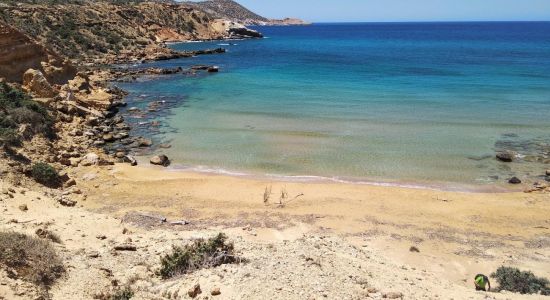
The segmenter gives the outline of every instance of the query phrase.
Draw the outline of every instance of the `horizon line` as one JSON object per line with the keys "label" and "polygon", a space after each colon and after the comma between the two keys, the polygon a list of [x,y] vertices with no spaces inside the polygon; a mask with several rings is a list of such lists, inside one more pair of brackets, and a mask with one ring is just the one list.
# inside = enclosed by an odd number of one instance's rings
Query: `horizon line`
{"label": "horizon line", "polygon": [[550,20],[450,20],[446,21],[442,20],[428,21],[429,20],[424,21],[420,20],[404,21],[311,21],[303,20],[312,24],[331,24],[348,23],[352,24],[353,23],[550,23]]}

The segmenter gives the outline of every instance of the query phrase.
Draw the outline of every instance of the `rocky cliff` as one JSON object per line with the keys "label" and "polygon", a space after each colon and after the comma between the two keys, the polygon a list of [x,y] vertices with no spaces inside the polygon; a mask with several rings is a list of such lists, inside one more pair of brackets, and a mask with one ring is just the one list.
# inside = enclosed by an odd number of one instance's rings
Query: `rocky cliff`
{"label": "rocky cliff", "polygon": [[12,27],[0,21],[0,75],[10,82],[21,82],[23,79],[23,74],[29,69],[33,69],[40,70],[46,77],[50,83],[54,83],[61,84],[74,77],[76,73],[76,69],[66,60],[60,57],[38,44],[26,35]]}
{"label": "rocky cliff", "polygon": [[236,2],[231,0],[206,0],[208,1],[194,2],[187,2],[187,4],[203,10],[219,18],[227,19],[247,25],[275,26],[296,25],[307,25],[308,23],[302,20],[294,18],[276,19],[268,19],[253,12]]}
{"label": "rocky cliff", "polygon": [[120,56],[137,59],[144,57],[153,53],[166,52],[162,42],[174,41],[220,39],[232,36],[231,22],[220,20],[196,7],[179,3],[144,1],[103,0],[99,1],[85,0],[62,1],[58,0],[36,1],[27,0],[22,2],[8,1],[1,3],[0,18],[20,31],[36,40],[41,44],[50,47],[56,52],[75,61],[84,61],[96,63],[115,63]]}

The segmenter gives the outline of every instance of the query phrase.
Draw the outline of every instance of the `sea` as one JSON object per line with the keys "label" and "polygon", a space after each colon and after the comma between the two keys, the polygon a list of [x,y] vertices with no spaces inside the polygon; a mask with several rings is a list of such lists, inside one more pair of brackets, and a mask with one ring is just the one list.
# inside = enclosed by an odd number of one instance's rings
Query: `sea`
{"label": "sea", "polygon": [[[126,111],[126,119],[134,124],[134,134],[151,136],[158,147],[154,152],[169,155],[173,168],[242,176],[257,176],[307,181],[312,180],[452,188],[505,186],[513,175],[527,182],[545,180],[544,171],[550,168],[550,22],[453,22],[449,23],[325,23],[308,26],[252,27],[265,35],[263,39],[178,43],[169,46],[179,50],[225,48],[227,53],[172,60],[139,65],[133,67],[189,68],[194,65],[214,65],[219,67],[219,73],[198,72],[138,78],[134,81],[116,84],[129,91],[128,106],[146,110],[153,100],[167,106],[160,110],[138,116]],[[497,161],[494,154],[505,149],[518,153],[514,163]]]}

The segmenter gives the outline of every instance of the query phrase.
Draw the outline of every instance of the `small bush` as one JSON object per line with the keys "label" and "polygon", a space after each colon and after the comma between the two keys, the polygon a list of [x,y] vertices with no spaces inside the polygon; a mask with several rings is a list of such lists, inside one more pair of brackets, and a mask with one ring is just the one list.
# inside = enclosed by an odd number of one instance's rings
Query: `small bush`
{"label": "small bush", "polygon": [[109,297],[109,300],[130,300],[134,295],[134,294],[133,290],[129,287],[125,287],[125,288],[117,290],[116,292]]}
{"label": "small bush", "polygon": [[53,167],[46,163],[39,162],[32,166],[32,176],[34,180],[44,185],[49,186],[55,186],[59,185],[60,181],[59,175],[57,171]]}
{"label": "small bush", "polygon": [[165,279],[178,275],[188,273],[203,268],[215,267],[223,264],[238,263],[241,261],[238,257],[234,255],[234,244],[227,242],[227,235],[220,233],[214,237],[207,240],[201,239],[195,240],[192,244],[182,247],[174,246],[171,253],[161,258],[161,268],[158,274]]}
{"label": "small bush", "polygon": [[1,128],[0,126],[0,146],[18,146],[22,143],[19,136],[15,130],[11,128]]}
{"label": "small bush", "polygon": [[53,120],[46,109],[38,103],[32,100],[30,96],[19,90],[1,81],[0,86],[0,144],[3,146],[19,146],[21,141],[21,136],[17,134],[16,130],[22,125],[28,125],[28,132],[32,135],[37,134],[41,134],[52,139],[55,135],[53,128]]}
{"label": "small bush", "polygon": [[535,294],[540,292],[543,295],[550,295],[550,290],[549,281],[545,278],[537,278],[532,272],[526,271],[521,271],[516,268],[506,267],[502,266],[494,273],[491,276],[495,278],[499,284],[498,290],[504,290],[524,294]]}
{"label": "small bush", "polygon": [[18,233],[8,232],[0,232],[0,266],[4,266],[17,272],[17,277],[29,282],[31,282],[42,287],[49,287],[55,280],[61,276],[64,270],[61,260],[57,255],[50,241],[48,241]]}

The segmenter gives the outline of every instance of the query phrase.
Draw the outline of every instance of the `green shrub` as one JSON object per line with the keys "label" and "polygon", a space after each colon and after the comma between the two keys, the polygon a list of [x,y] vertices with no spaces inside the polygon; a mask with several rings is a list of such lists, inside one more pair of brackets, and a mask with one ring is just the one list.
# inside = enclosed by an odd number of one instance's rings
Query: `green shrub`
{"label": "green shrub", "polygon": [[31,173],[33,178],[38,182],[47,186],[57,186],[60,182],[60,178],[58,173],[53,167],[46,163],[39,162],[33,165]]}
{"label": "green shrub", "polygon": [[0,143],[4,145],[13,146],[19,145],[21,137],[17,135],[16,131],[21,125],[26,124],[31,134],[42,134],[50,138],[54,137],[53,124],[53,120],[46,109],[41,105],[33,100],[26,94],[20,90],[14,88],[3,82],[0,85]]}
{"label": "green shrub", "polygon": [[234,255],[234,244],[226,242],[228,238],[224,233],[220,233],[214,237],[207,240],[201,239],[195,240],[192,244],[182,247],[174,246],[171,253],[161,258],[161,268],[158,273],[162,278],[166,279],[174,276],[191,272],[202,268],[215,267],[223,264],[238,263],[241,261],[238,257]]}
{"label": "green shrub", "polygon": [[499,284],[498,290],[504,290],[524,294],[535,294],[540,292],[543,295],[550,295],[550,290],[549,281],[545,278],[537,278],[532,272],[526,271],[521,271],[516,268],[506,267],[502,266],[494,273],[491,276],[495,278]]}
{"label": "green shrub", "polygon": [[17,271],[17,277],[43,287],[49,287],[55,280],[61,276],[64,271],[61,259],[58,256],[51,242],[23,234],[11,232],[4,232],[0,231],[0,266]]}
{"label": "green shrub", "polygon": [[0,146],[18,146],[22,143],[19,136],[15,130],[11,128],[4,128],[0,127]]}

